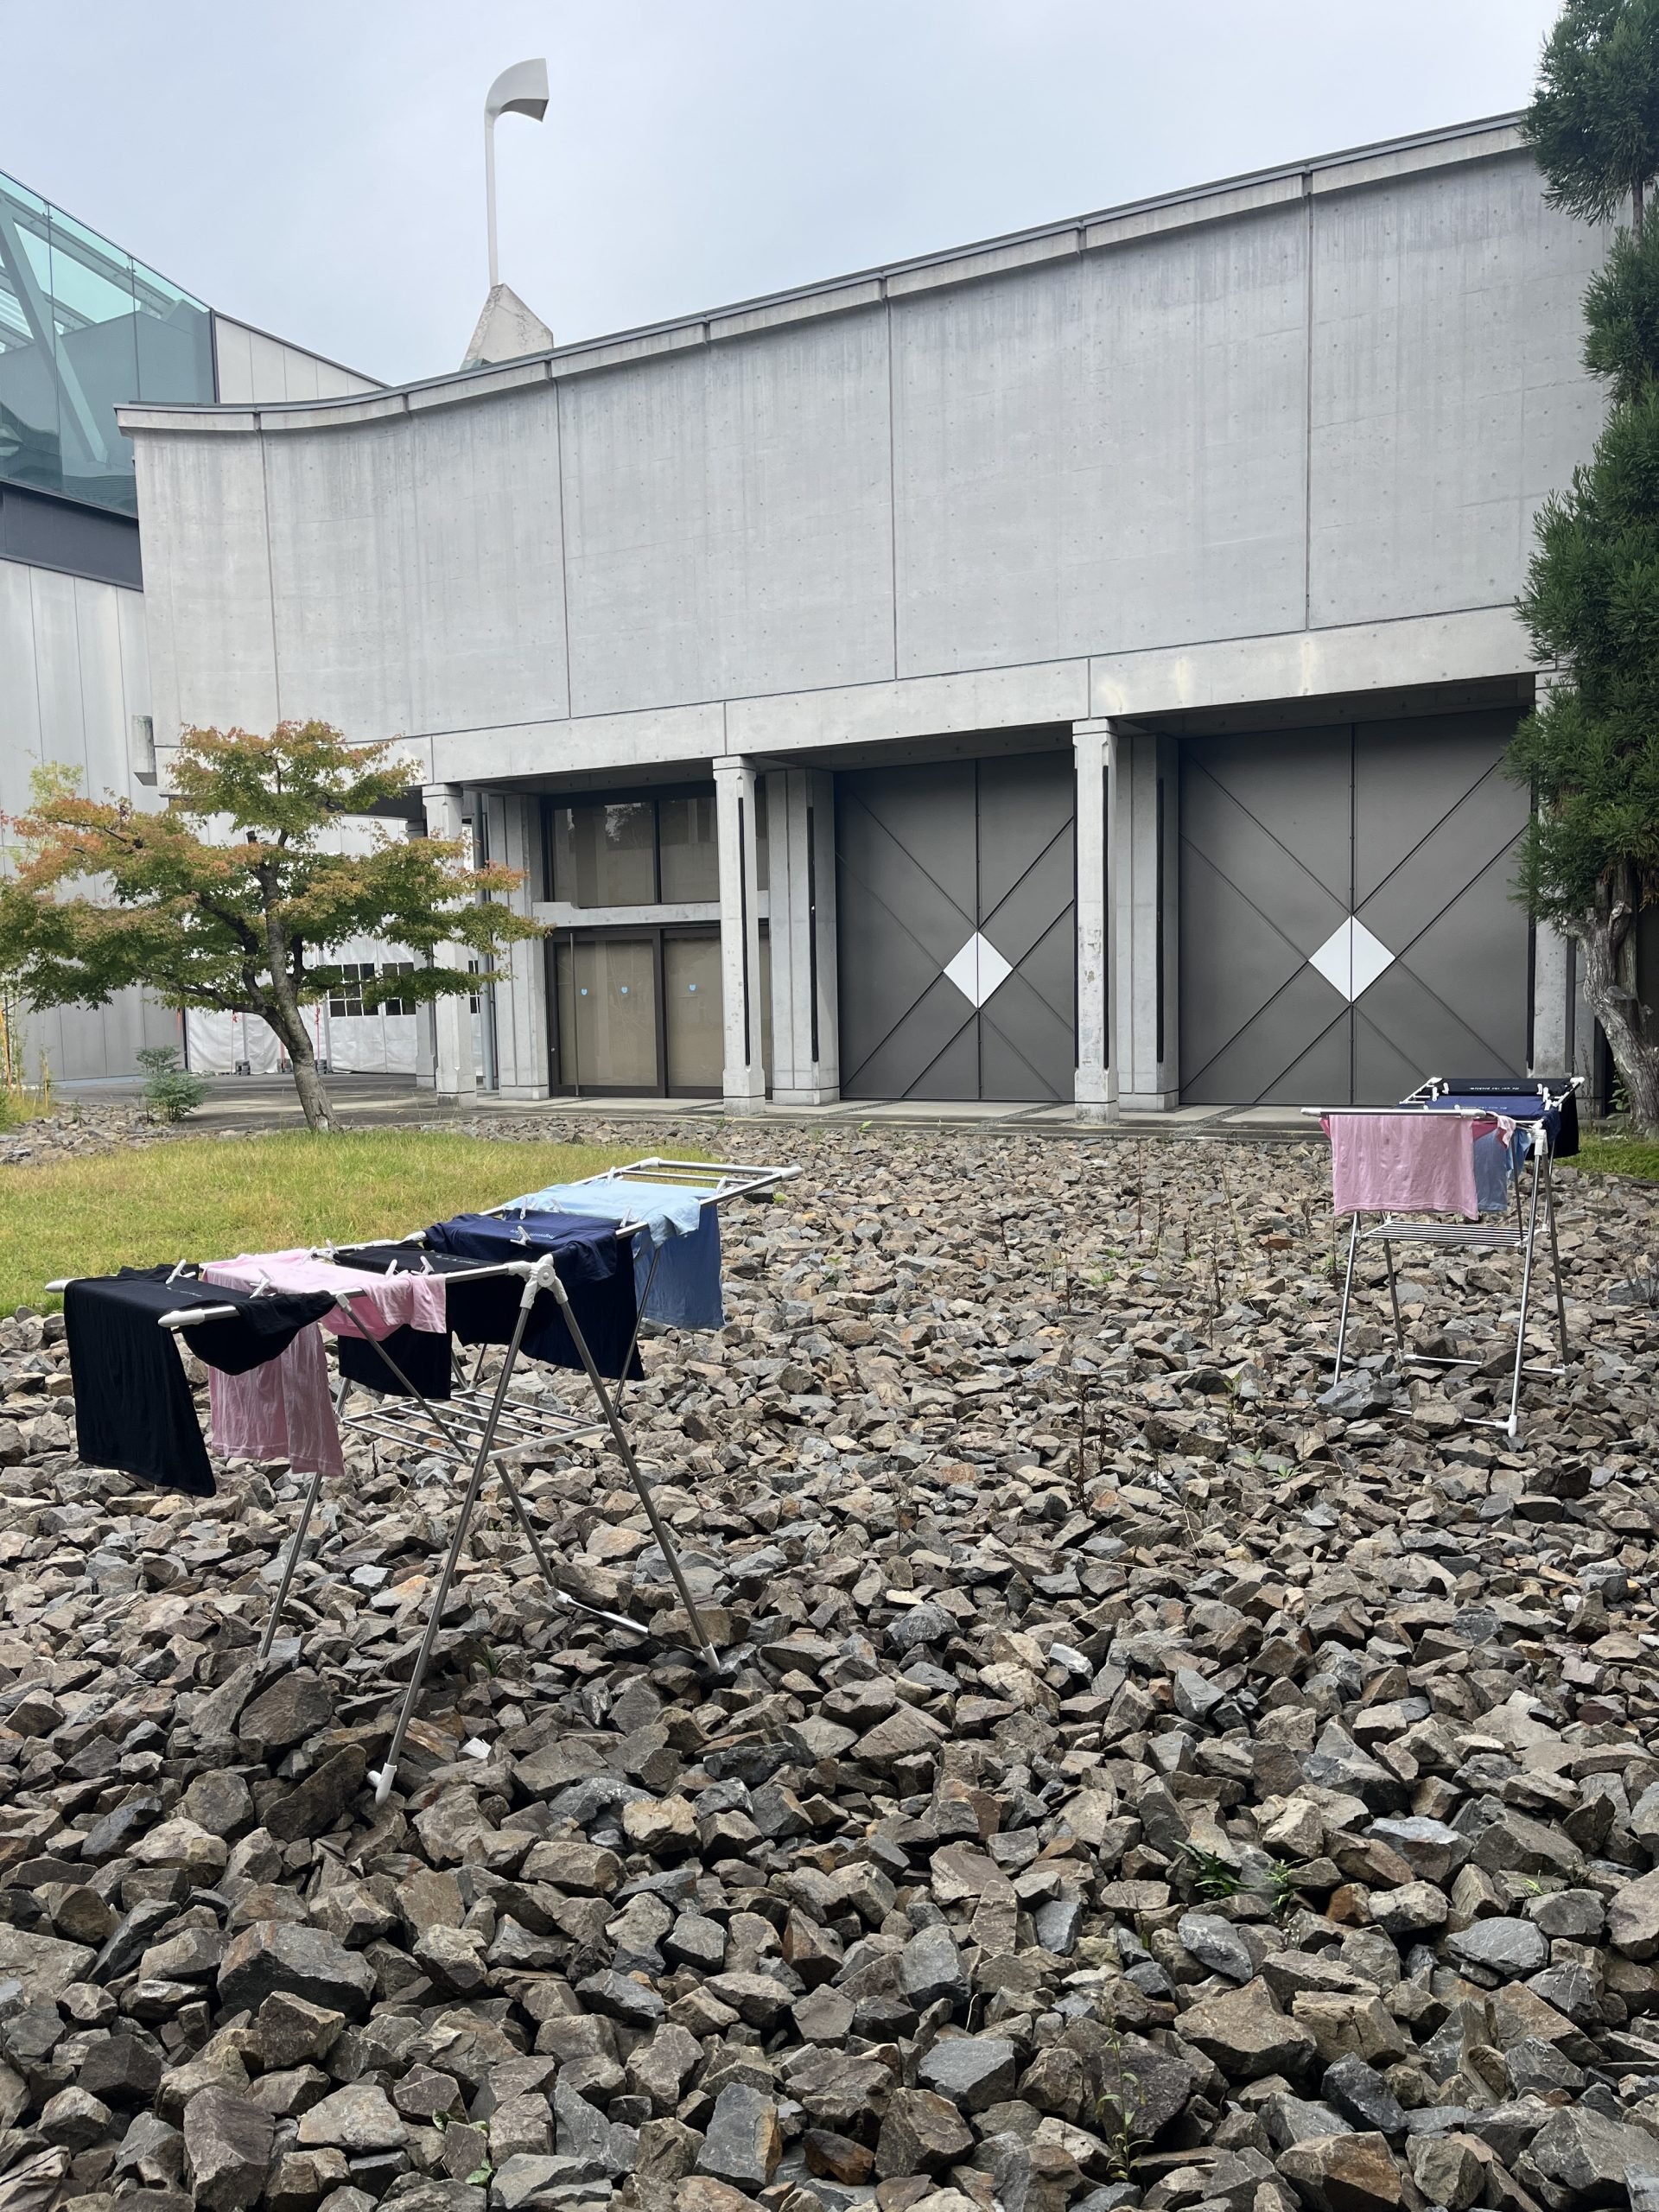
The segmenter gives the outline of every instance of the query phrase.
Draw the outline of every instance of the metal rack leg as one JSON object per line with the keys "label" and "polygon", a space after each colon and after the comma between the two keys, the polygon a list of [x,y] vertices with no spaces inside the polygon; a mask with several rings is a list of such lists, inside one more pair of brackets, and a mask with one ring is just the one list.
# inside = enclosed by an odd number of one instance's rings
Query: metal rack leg
{"label": "metal rack leg", "polygon": [[1345,1272],[1332,1379],[1332,1388],[1341,1377],[1355,1268],[1360,1217],[1357,1209],[1353,1214],[1350,1248]]}
{"label": "metal rack leg", "polygon": [[1397,1353],[1403,1357],[1406,1351],[1402,1319],[1398,1293],[1393,1243],[1384,1239],[1383,1247],[1388,1273],[1388,1286],[1391,1304]]}
{"label": "metal rack leg", "polygon": [[374,1777],[376,1805],[385,1805],[391,1794],[401,1751],[433,1652],[454,1572],[486,1470],[495,1434],[525,1328],[528,1314],[539,1287],[534,1272],[526,1281],[516,1322],[477,1451],[453,1537],[442,1569],[412,1675],[402,1706],[383,1768]]}
{"label": "metal rack leg", "polygon": [[1549,1239],[1554,1288],[1561,1360],[1565,1368],[1568,1354],[1568,1343],[1554,1197],[1552,1155],[1547,1149],[1543,1156],[1545,1183],[1545,1211]]}
{"label": "metal rack leg", "polygon": [[1524,1246],[1523,1274],[1509,1416],[1505,1427],[1512,1442],[1518,1433],[1518,1403],[1525,1357],[1525,1338],[1529,1312],[1536,1233],[1540,1183],[1539,1162],[1535,1156],[1529,1224]]}
{"label": "metal rack leg", "polygon": [[270,1611],[258,1650],[258,1658],[262,1662],[268,1658],[288,1599],[289,1590],[305,1541],[312,1515],[320,1496],[323,1478],[321,1468],[314,1472],[289,1549],[277,1590]]}
{"label": "metal rack leg", "polygon": [[638,1299],[635,1322],[626,1355],[622,1362],[622,1374],[618,1383],[617,1396],[619,1406],[625,1396],[629,1370],[632,1364],[662,1250],[662,1245],[654,1245],[645,1286]]}
{"label": "metal rack leg", "polygon": [[568,1292],[555,1272],[550,1286],[624,1465],[645,1510],[685,1609],[704,1664],[719,1672],[721,1664],[692,1595],[676,1548],[644,1478],[626,1430],[601,1378],[572,1309]]}

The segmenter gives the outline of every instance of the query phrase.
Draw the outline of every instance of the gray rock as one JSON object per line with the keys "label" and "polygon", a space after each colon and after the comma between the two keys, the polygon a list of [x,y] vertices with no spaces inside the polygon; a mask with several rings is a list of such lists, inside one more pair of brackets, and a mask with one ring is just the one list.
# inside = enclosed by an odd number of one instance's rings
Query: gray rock
{"label": "gray rock", "polygon": [[696,2171],[747,2190],[755,2191],[769,2183],[784,2152],[775,2101],[747,2083],[732,2082],[720,2090],[696,2160]]}
{"label": "gray rock", "polygon": [[1382,2075],[1357,2054],[1349,2054],[1325,2069],[1321,2083],[1321,2097],[1358,2130],[1372,2130],[1390,2138],[1404,2135],[1407,2116]]}
{"label": "gray rock", "polygon": [[956,1631],[957,1624],[952,1615],[938,1604],[926,1602],[904,1610],[887,1630],[887,1643],[901,1653],[907,1653],[929,1644],[945,1643]]}
{"label": "gray rock", "polygon": [[1516,2162],[1516,2177],[1523,2185],[1546,2196],[1551,2204],[1564,2199],[1572,2207],[1617,2206],[1624,2202],[1627,2183],[1633,2175],[1659,2176],[1659,2143],[1640,2128],[1611,2120],[1584,2106],[1556,2111],[1533,2138],[1529,2146]]}
{"label": "gray rock", "polygon": [[335,2145],[351,2154],[402,2148],[409,2140],[409,2130],[382,2088],[368,2082],[359,2082],[338,2088],[307,2110],[300,2119],[298,2140],[302,2147]]}
{"label": "gray rock", "polygon": [[1232,1924],[1220,1916],[1197,1911],[1185,1912],[1177,1924],[1177,1935],[1184,1948],[1211,1973],[1219,1974],[1241,1985],[1250,1980],[1256,1969],[1249,1950]]}
{"label": "gray rock", "polygon": [[918,2071],[918,2084],[949,2100],[959,2111],[971,2113],[982,2111],[1012,2094],[1017,2075],[1017,2053],[1013,2042],[994,2036],[955,2037],[938,2042],[921,2061]]}
{"label": "gray rock", "polygon": [[969,1993],[968,1980],[954,1936],[947,1925],[923,1928],[906,1946],[899,1960],[899,1986],[918,2011],[944,1999],[954,2005],[966,2003]]}
{"label": "gray rock", "polygon": [[185,2108],[182,2130],[186,2165],[194,2202],[210,2212],[239,2212],[256,2202],[264,2190],[273,2145],[275,2123],[270,2113],[251,2101],[223,2089],[208,2088],[195,2094]]}
{"label": "gray rock", "polygon": [[1548,1963],[1549,1945],[1541,1930],[1530,1920],[1498,1916],[1475,1922],[1470,1928],[1446,1938],[1446,1948],[1459,1964],[1480,1967],[1510,1980],[1534,1974]]}
{"label": "gray rock", "polygon": [[259,1921],[232,1938],[219,1971],[216,1993],[225,2010],[257,2012],[267,1997],[280,1993],[294,1995],[321,2008],[339,2010],[355,2020],[365,2018],[376,1990],[376,1974],[366,1960],[319,1929],[277,1921]]}

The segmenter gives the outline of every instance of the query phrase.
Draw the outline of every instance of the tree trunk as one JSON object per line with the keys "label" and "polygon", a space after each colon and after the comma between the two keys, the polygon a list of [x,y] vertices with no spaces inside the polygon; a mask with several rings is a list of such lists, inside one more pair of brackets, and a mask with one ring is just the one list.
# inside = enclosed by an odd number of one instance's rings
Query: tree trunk
{"label": "tree trunk", "polygon": [[1643,1135],[1659,1131],[1659,1049],[1643,1035],[1641,1002],[1620,972],[1626,944],[1633,937],[1634,911],[1629,904],[1605,894],[1595,916],[1573,932],[1580,950],[1580,982],[1586,1001],[1605,1034],[1616,1067],[1628,1095],[1632,1125]]}
{"label": "tree trunk", "polygon": [[317,1065],[312,1043],[297,1007],[290,1014],[289,1008],[278,1004],[260,1008],[264,1017],[277,1033],[289,1056],[296,1090],[309,1129],[315,1134],[337,1134],[340,1128]]}

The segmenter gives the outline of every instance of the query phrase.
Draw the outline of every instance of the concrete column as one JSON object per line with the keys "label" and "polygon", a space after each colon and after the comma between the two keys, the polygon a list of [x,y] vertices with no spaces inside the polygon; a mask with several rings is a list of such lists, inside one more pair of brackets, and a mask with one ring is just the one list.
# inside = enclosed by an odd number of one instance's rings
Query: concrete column
{"label": "concrete column", "polygon": [[[476,1080],[471,1013],[466,994],[442,998],[433,1006],[434,1084],[438,1095],[464,1099],[476,1094]],[[423,793],[429,836],[448,841],[460,840],[463,833],[462,792],[457,785],[435,785],[423,787]],[[438,965],[465,967],[470,956],[463,945],[440,946],[435,957]]]}
{"label": "concrete column", "polygon": [[774,771],[766,776],[769,873],[768,906],[772,1005],[772,1096],[777,1103],[813,1106],[839,1099],[836,923],[833,776],[817,769]]}
{"label": "concrete column", "polygon": [[1116,1101],[1120,1111],[1167,1111],[1179,1104],[1179,754],[1174,741],[1130,730],[1120,723],[1114,726],[1109,753],[1109,849],[1106,863],[1112,924],[1113,1039]]}
{"label": "concrete column", "polygon": [[[550,1095],[546,942],[538,938],[514,943],[494,963],[500,979],[494,987],[497,1084],[501,1097],[538,1100]],[[494,790],[486,794],[489,858],[520,873],[524,880],[505,902],[517,913],[529,918],[543,891],[540,802],[537,795]]]}
{"label": "concrete column", "polygon": [[1075,852],[1076,855],[1077,1028],[1074,1097],[1081,1120],[1103,1121],[1109,1118],[1116,1101],[1116,1067],[1111,1046],[1111,949],[1114,935],[1108,893],[1109,797],[1111,725],[1106,721],[1073,723],[1076,779]]}
{"label": "concrete column", "polygon": [[759,903],[754,816],[756,777],[753,763],[737,755],[713,761],[716,796],[724,1042],[723,1098],[728,1111],[748,1111],[765,1100],[765,1083],[759,1000],[760,956]]}

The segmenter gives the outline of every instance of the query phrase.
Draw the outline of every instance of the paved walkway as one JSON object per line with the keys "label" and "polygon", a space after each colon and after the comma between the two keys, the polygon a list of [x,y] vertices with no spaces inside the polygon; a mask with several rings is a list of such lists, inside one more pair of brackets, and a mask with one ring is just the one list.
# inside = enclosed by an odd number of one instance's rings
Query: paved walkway
{"label": "paved walkway", "polygon": [[[842,1125],[984,1129],[1065,1138],[1306,1141],[1314,1126],[1294,1109],[1186,1107],[1162,1114],[1127,1114],[1107,1124],[1083,1121],[1071,1106],[992,1102],[847,1101],[822,1108],[783,1106],[766,1102],[740,1116],[729,1113],[721,1100],[608,1096],[521,1101],[482,1093],[461,1103],[416,1086],[410,1078],[337,1075],[327,1079],[330,1099],[343,1121],[361,1126],[486,1116],[555,1118],[560,1122],[660,1120],[678,1124],[728,1122],[786,1126]],[[191,1119],[191,1127],[203,1129],[298,1126],[302,1119],[292,1084],[285,1078],[226,1077],[213,1079],[209,1098]],[[88,1102],[136,1098],[141,1091],[136,1081],[57,1084],[59,1096]]]}

